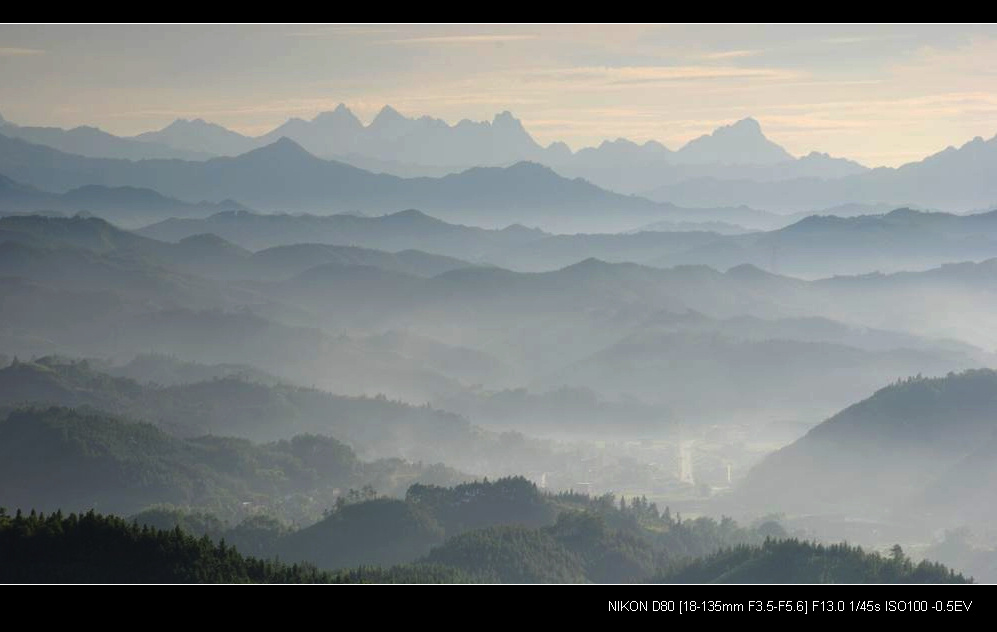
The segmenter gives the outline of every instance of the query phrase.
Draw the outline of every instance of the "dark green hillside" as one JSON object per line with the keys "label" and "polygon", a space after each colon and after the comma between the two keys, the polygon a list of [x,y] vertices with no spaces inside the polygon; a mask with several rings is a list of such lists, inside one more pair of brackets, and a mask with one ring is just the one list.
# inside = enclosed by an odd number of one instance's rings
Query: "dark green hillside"
{"label": "dark green hillside", "polygon": [[[231,529],[209,515],[163,510],[145,511],[130,524],[116,517],[94,514],[9,515],[0,508],[0,582],[333,582],[337,583],[584,582],[829,583],[962,583],[964,576],[932,562],[912,563],[897,546],[887,557],[843,544],[826,546],[792,540],[759,540],[761,529],[746,541],[727,541],[694,557],[677,557],[672,549],[649,543],[648,532],[635,527],[634,521],[645,522],[653,517],[641,503],[611,511],[612,503],[570,495],[559,495],[556,501],[601,507],[604,513],[567,511],[552,525],[539,528],[498,524],[464,532],[442,542],[442,528],[424,509],[402,501],[379,498],[363,500],[364,492],[342,500],[325,520],[295,533],[266,516],[253,516]],[[666,514],[655,518],[666,531],[682,530],[696,538],[710,530],[710,521],[674,522]],[[288,564],[261,560],[277,553],[283,559],[308,558],[323,566],[345,563],[337,572],[318,572],[311,563]],[[390,560],[415,555],[421,558],[411,563],[389,566]],[[242,556],[248,550],[261,559]]]}
{"label": "dark green hillside", "polygon": [[582,582],[613,583],[642,581],[653,572],[663,557],[662,551],[656,551],[648,539],[634,532],[609,528],[602,517],[588,512],[568,512],[561,514],[554,525],[538,529],[515,526],[489,527],[468,532],[450,539],[427,556],[426,562],[458,568],[483,580],[505,583],[575,583]]}
{"label": "dark green hillside", "polygon": [[128,513],[163,504],[206,509],[223,516],[238,516],[255,511],[274,511],[290,520],[312,520],[349,488],[377,482],[385,492],[396,492],[417,480],[452,482],[462,475],[442,466],[429,467],[397,461],[362,463],[348,446],[330,437],[303,435],[267,444],[256,444],[244,439],[215,436],[181,439],[167,434],[150,424],[130,422],[101,413],[52,407],[47,409],[19,409],[0,422],[0,496],[7,505],[45,509],[84,510],[90,508]]}
{"label": "dark green hillside", "polygon": [[242,556],[235,548],[203,538],[198,539],[178,529],[166,531],[130,524],[118,517],[89,513],[64,516],[60,513],[23,515],[19,509],[13,517],[0,508],[0,583],[309,583],[330,581],[332,576],[305,565],[289,565]]}
{"label": "dark green hillside", "polygon": [[678,570],[658,576],[655,581],[670,583],[770,583],[774,584],[797,583],[931,583],[967,583],[967,578],[941,565],[925,561],[915,564],[896,546],[889,557],[844,544],[824,545],[792,539],[788,540],[769,540],[760,546],[744,545],[722,550],[714,554],[693,562]]}
{"label": "dark green hillside", "polygon": [[427,553],[432,546],[443,539],[443,530],[431,515],[408,503],[398,500],[380,498],[342,506],[329,517],[312,526],[291,534],[277,544],[280,559],[301,561],[306,560],[328,569],[369,565],[390,565],[413,560]]}
{"label": "dark green hillside", "polygon": [[448,535],[495,524],[515,524],[535,527],[551,523],[556,516],[555,508],[533,483],[522,477],[512,477],[493,481],[468,483],[448,488],[430,485],[414,485],[407,491],[406,502],[426,510],[439,521]]}
{"label": "dark green hillside", "polygon": [[557,582],[562,581],[628,582],[645,580],[659,569],[739,543],[763,543],[765,536],[762,529],[744,528],[726,518],[719,522],[706,518],[680,521],[641,498],[617,504],[612,496],[593,498],[575,493],[548,495],[522,477],[468,483],[448,488],[429,485],[412,485],[404,501],[358,499],[358,503],[340,502],[323,521],[278,540],[273,551],[283,560],[313,562],[323,568],[334,569],[370,563],[375,558],[378,564],[428,564],[454,567],[477,581]]}
{"label": "dark green hillside", "polygon": [[578,556],[566,548],[545,530],[506,526],[476,530],[452,538],[443,545],[433,550],[426,558],[427,562],[461,569],[477,575],[486,581],[501,583],[583,583],[587,580],[584,567]]}

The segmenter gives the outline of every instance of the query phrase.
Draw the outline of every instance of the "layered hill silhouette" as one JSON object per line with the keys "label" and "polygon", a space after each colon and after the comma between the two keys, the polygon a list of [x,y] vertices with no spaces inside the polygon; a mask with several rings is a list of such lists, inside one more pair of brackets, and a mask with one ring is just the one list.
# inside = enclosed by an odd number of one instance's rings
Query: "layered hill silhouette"
{"label": "layered hill silhouette", "polygon": [[194,204],[167,197],[147,188],[126,187],[110,187],[99,185],[85,185],[60,194],[47,193],[36,188],[18,183],[0,174],[0,215],[47,213],[57,215],[72,215],[80,213],[92,213],[108,220],[127,226],[138,227],[162,217],[200,217],[228,210],[250,210],[237,202],[228,199],[218,203],[203,202]]}
{"label": "layered hill silhouette", "polygon": [[196,160],[209,158],[213,153],[186,149],[171,144],[155,142],[148,142],[116,136],[92,126],[82,126],[66,130],[61,128],[45,127],[19,126],[4,120],[0,116],[0,135],[22,139],[32,143],[48,146],[69,153],[93,157],[137,160],[154,158]]}
{"label": "layered hill silhouette", "polygon": [[[689,382],[724,370],[770,394],[762,400],[782,409],[804,398],[823,370],[835,365],[835,385],[823,387],[819,414],[825,414],[889,379],[919,371],[932,374],[974,366],[986,357],[980,348],[936,339],[953,337],[936,311],[923,308],[924,293],[961,295],[961,318],[982,324],[993,301],[984,263],[903,275],[846,277],[810,282],[771,274],[747,264],[722,272],[700,265],[664,269],[591,259],[543,273],[522,273],[419,252],[387,252],[354,247],[304,244],[252,251],[202,232],[172,244],[122,231],[98,219],[13,217],[0,220],[8,280],[8,319],[18,328],[13,348],[48,354],[72,339],[76,354],[174,352],[207,363],[262,364],[277,375],[350,393],[386,392],[420,401],[455,398],[466,385],[512,375],[541,392],[565,386],[584,387],[692,410],[702,390]],[[300,234],[319,237],[314,227],[341,220],[365,231],[398,218],[309,218],[253,216],[254,221],[304,222]],[[455,243],[492,232],[450,226],[416,213],[400,218],[432,229],[457,230]],[[749,396],[729,384],[708,400],[725,410],[735,408]],[[388,337],[328,335],[338,327],[396,333]],[[561,335],[578,336],[569,352],[562,348]],[[473,333],[483,326],[496,332],[483,341]],[[658,385],[665,379],[683,387],[662,391]],[[796,383],[798,388],[778,389],[780,383]],[[895,333],[898,326],[921,336]],[[799,320],[823,314],[824,321]]]}
{"label": "layered hill silhouette", "polygon": [[[0,126],[0,134],[74,154],[98,158],[156,159],[163,158],[199,159],[241,155],[289,138],[317,157],[330,158],[375,172],[408,177],[453,175],[475,167],[506,167],[525,161],[547,165],[568,178],[582,177],[601,187],[623,193],[638,194],[680,206],[713,208],[745,205],[782,212],[814,211],[850,203],[917,204],[955,212],[990,207],[997,197],[986,175],[994,169],[994,139],[979,138],[897,168],[868,169],[857,163],[814,151],[797,159],[763,135],[759,122],[748,117],[695,139],[675,151],[653,141],[641,145],[622,138],[573,152],[560,142],[542,148],[511,113],[502,112],[489,122],[462,121],[454,125],[430,117],[410,118],[387,106],[366,126],[343,104],[332,111],[321,113],[312,120],[292,119],[268,133],[253,139],[200,119],[176,121],[165,128],[129,139],[115,137],[94,128],[59,129],[19,127],[8,122]],[[40,182],[0,164],[0,173],[47,190],[58,191],[89,184],[113,184],[93,179],[69,185],[63,181]],[[192,197],[167,186],[161,189],[147,182],[116,182],[114,184],[147,187],[183,199],[221,199],[207,195]],[[261,200],[231,195],[251,205],[270,207]],[[414,199],[401,206],[416,205]],[[284,208],[296,207],[290,200]]]}
{"label": "layered hill silhouette", "polygon": [[[541,164],[521,162],[506,168],[476,168],[440,178],[404,178],[368,172],[340,162],[316,158],[286,136],[265,147],[231,158],[217,158],[202,162],[149,160],[135,161],[90,158],[69,154],[16,139],[0,137],[0,174],[30,186],[60,192],[87,185],[150,188],[162,194],[188,200],[238,200],[253,207],[275,210],[317,211],[326,214],[357,211],[376,214],[418,206],[441,216],[480,224],[504,226],[515,223],[602,227],[628,228],[641,223],[668,218],[689,220],[701,214],[640,198],[612,193],[580,179],[567,180]],[[715,221],[723,213],[701,216]]]}
{"label": "layered hill silhouette", "polygon": [[992,504],[981,501],[993,483],[997,465],[990,450],[997,432],[993,413],[997,376],[993,370],[974,370],[938,378],[914,378],[902,380],[851,406],[821,424],[794,443],[768,457],[750,472],[739,493],[762,509],[778,505],[783,511],[835,513],[901,520],[914,518],[927,524],[988,521],[995,517]]}
{"label": "layered hill silhouette", "polygon": [[202,233],[213,233],[250,249],[312,241],[343,245],[349,244],[387,250],[418,249],[524,271],[537,271],[563,267],[592,256],[610,262],[631,262],[660,267],[683,265],[704,265],[723,270],[746,264],[780,274],[808,278],[924,270],[955,261],[983,261],[997,257],[997,211],[962,215],[899,208],[886,213],[845,217],[817,215],[803,217],[784,227],[730,236],[707,230],[661,231],[652,229],[618,234],[551,234],[514,225],[502,230],[488,230],[448,223],[412,210],[377,217],[266,215],[243,212],[222,212],[203,219],[171,219],[140,229],[138,233],[171,242]]}
{"label": "layered hill silhouette", "polygon": [[56,128],[23,128],[7,123],[7,135],[84,156],[127,159],[164,158],[205,159],[214,156],[235,156],[289,137],[317,156],[338,160],[370,171],[406,177],[441,176],[483,166],[508,166],[524,160],[549,165],[568,177],[583,177],[603,187],[625,193],[637,193],[696,177],[715,177],[725,179],[778,180],[796,177],[834,178],[865,171],[858,163],[813,152],[799,160],[765,137],[757,121],[748,117],[694,139],[675,151],[653,140],[640,145],[623,138],[573,152],[563,143],[556,142],[544,147],[534,140],[520,121],[507,111],[496,114],[492,121],[463,120],[453,125],[429,116],[409,118],[387,105],[366,126],[342,103],[334,110],[321,113],[311,120],[293,118],[269,132],[257,137],[246,136],[200,119],[179,119],[159,130],[144,133],[132,138],[118,138],[90,127],[64,131]]}
{"label": "layered hill silhouette", "polygon": [[[115,416],[157,426],[108,425],[111,435],[137,431],[170,442],[163,457],[176,454],[179,442],[209,435],[262,442],[278,441],[300,435],[336,436],[367,460],[404,458],[413,462],[438,463],[444,461],[470,470],[501,474],[515,472],[517,467],[533,468],[531,460],[549,456],[543,445],[522,446],[510,438],[490,433],[454,414],[430,408],[408,405],[381,397],[347,397],[309,388],[255,382],[240,374],[166,386],[140,383],[127,377],[111,376],[85,361],[48,357],[32,362],[18,362],[0,369],[0,405],[7,411],[28,405],[42,410],[55,405],[102,412],[98,417]],[[358,488],[364,483],[344,477],[329,488],[351,483]],[[190,504],[177,498],[161,498],[150,502]],[[387,473],[379,485],[396,485]],[[126,452],[130,439],[118,439]],[[455,475],[442,468],[438,473],[443,476]],[[405,468],[394,468],[395,473],[401,477]],[[237,446],[244,445],[234,439],[225,441]],[[21,445],[11,438],[7,446]],[[193,450],[189,456],[196,458],[199,450]],[[74,428],[80,419],[72,417]],[[63,495],[61,503],[72,497]],[[373,477],[376,468],[367,472]]]}
{"label": "layered hill silhouette", "polygon": [[997,199],[997,186],[989,176],[997,163],[997,136],[987,139],[977,137],[957,148],[951,146],[922,160],[894,168],[883,167],[834,179],[804,177],[776,182],[753,181],[746,178],[726,179],[708,176],[665,185],[644,193],[650,198],[687,206],[724,206],[733,202],[780,212],[795,211],[812,211],[847,203],[873,203],[914,204],[960,212],[992,207]]}
{"label": "layered hill silhouette", "polygon": [[[119,138],[92,128],[61,129],[20,127],[10,123],[0,124],[0,131],[6,126],[8,135],[88,156],[131,158],[181,158],[238,155],[288,136],[316,155],[331,158],[353,157],[412,167],[442,167],[462,170],[474,166],[499,166],[525,160],[533,160],[560,167],[575,164],[575,158],[586,156],[579,164],[592,165],[593,158],[608,166],[614,157],[635,157],[630,151],[635,148],[649,157],[668,159],[668,164],[766,166],[795,161],[795,157],[764,136],[756,119],[746,118],[691,140],[676,151],[654,141],[641,145],[622,139],[573,152],[563,143],[556,142],[544,147],[534,140],[522,123],[508,111],[497,113],[491,121],[462,120],[452,125],[440,119],[427,116],[411,118],[386,104],[367,126],[344,104],[339,104],[334,110],[319,113],[312,119],[292,118],[270,131],[257,137],[243,135],[202,119],[178,119],[161,129],[140,134],[132,138]],[[84,146],[81,139],[75,146],[63,139],[79,135],[86,130],[105,139],[105,145]],[[132,148],[128,155],[117,155],[109,147],[112,138],[122,147]],[[186,155],[158,155],[165,147]]]}
{"label": "layered hill silhouette", "polygon": [[809,216],[781,229],[738,236],[728,236],[677,254],[667,254],[651,262],[658,265],[703,264],[722,268],[744,264],[751,264],[776,272],[808,278],[881,272],[913,271],[961,260],[984,260],[997,256],[997,211],[965,215],[927,212],[901,208],[884,214],[843,217],[820,215]]}

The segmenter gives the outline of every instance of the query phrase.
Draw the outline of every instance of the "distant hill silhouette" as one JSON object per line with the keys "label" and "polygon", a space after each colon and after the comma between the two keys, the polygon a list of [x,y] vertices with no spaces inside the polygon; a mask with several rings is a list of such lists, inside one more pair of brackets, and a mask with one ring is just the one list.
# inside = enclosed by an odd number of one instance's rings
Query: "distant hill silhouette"
{"label": "distant hill silhouette", "polygon": [[169,217],[204,217],[213,213],[228,210],[249,210],[245,206],[229,199],[216,203],[203,202],[194,204],[164,196],[148,188],[125,187],[109,187],[101,185],[85,185],[60,194],[53,194],[19,183],[0,175],[0,215],[19,213],[48,213],[70,215],[78,213],[93,213],[109,220],[136,227]]}
{"label": "distant hill silhouette", "polygon": [[168,143],[146,142],[116,136],[94,127],[82,126],[67,130],[53,127],[23,127],[0,120],[0,134],[12,138],[19,138],[32,143],[48,146],[69,153],[102,158],[115,158],[135,160],[153,158],[199,160],[211,157],[212,153],[186,149]]}
{"label": "distant hill silhouette", "polygon": [[535,163],[521,162],[506,168],[476,168],[439,178],[406,179],[364,171],[343,163],[318,159],[289,138],[282,138],[269,145],[232,158],[215,158],[204,162],[151,160],[129,161],[80,157],[0,136],[0,172],[19,182],[51,191],[63,191],[90,184],[147,188],[182,199],[211,200],[237,199],[257,208],[306,211],[383,213],[416,206],[444,218],[502,227],[511,223],[548,224],[555,226],[625,229],[642,222],[699,217],[699,213],[607,191],[585,181],[565,179],[548,168]]}
{"label": "distant hill silhouette", "polygon": [[[808,176],[828,179],[865,171],[860,164],[814,152],[798,160],[764,137],[756,120],[748,118],[722,127],[673,151],[653,140],[640,145],[623,138],[573,152],[563,143],[555,142],[545,147],[536,142],[517,118],[507,111],[496,114],[492,121],[463,120],[453,125],[429,116],[409,118],[387,104],[366,126],[342,103],[332,111],[322,112],[310,120],[293,118],[259,137],[249,137],[201,119],[179,119],[159,130],[144,133],[130,139],[104,135],[88,144],[80,129],[67,131],[50,128],[45,133],[21,134],[26,140],[86,156],[135,159],[173,157],[202,159],[213,156],[234,156],[269,144],[287,136],[317,156],[338,160],[370,171],[406,177],[441,176],[483,166],[508,166],[524,160],[549,165],[568,177],[583,177],[602,187],[624,193],[642,193],[656,187],[702,176],[726,179],[776,180]],[[74,143],[64,141],[63,136],[83,136]]]}
{"label": "distant hill silhouette", "polygon": [[[258,141],[199,118],[194,120],[178,119],[161,130],[143,133],[134,137],[135,140],[151,144],[161,144],[203,154],[207,157],[223,155],[235,155],[244,153],[258,146]],[[155,158],[155,155],[146,155],[141,158]]]}
{"label": "distant hill silhouette", "polygon": [[978,137],[957,148],[951,147],[923,159],[894,168],[883,167],[834,179],[823,179],[814,175],[775,182],[760,182],[745,178],[726,180],[710,175],[660,187],[646,193],[650,198],[686,206],[725,206],[733,202],[776,211],[812,211],[847,203],[868,203],[915,204],[952,211],[964,211],[992,207],[997,201],[997,184],[990,176],[997,167],[997,136],[988,140]]}
{"label": "distant hill silhouette", "polygon": [[761,165],[778,163],[794,159],[786,150],[765,138],[757,121],[751,118],[745,118],[731,125],[722,126],[710,134],[699,137],[689,142],[675,153],[679,162],[694,163],[757,164]]}
{"label": "distant hill silhouette", "polygon": [[924,212],[901,207],[884,214],[847,217],[817,215],[809,216],[778,230],[722,238],[677,254],[667,254],[652,262],[659,265],[704,264],[722,268],[747,263],[785,274],[810,278],[864,273],[873,271],[890,272],[924,269],[952,261],[989,259],[997,256],[997,211],[967,215]]}
{"label": "distant hill silhouette", "polygon": [[769,456],[750,472],[739,493],[762,510],[779,505],[781,511],[834,513],[843,512],[866,517],[914,518],[928,525],[994,519],[993,504],[980,502],[997,475],[997,460],[990,450],[997,434],[993,411],[997,401],[997,373],[990,370],[976,370],[930,379],[921,377],[906,379],[877,391],[874,395],[839,412],[794,443]]}

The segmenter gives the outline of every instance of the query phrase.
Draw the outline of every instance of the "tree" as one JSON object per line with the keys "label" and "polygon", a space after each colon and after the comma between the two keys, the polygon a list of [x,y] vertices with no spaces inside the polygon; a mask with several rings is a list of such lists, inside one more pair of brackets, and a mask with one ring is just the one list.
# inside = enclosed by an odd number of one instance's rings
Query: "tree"
{"label": "tree", "polygon": [[902,563],[906,561],[906,556],[900,544],[895,544],[890,549],[890,556],[893,561],[898,563]]}

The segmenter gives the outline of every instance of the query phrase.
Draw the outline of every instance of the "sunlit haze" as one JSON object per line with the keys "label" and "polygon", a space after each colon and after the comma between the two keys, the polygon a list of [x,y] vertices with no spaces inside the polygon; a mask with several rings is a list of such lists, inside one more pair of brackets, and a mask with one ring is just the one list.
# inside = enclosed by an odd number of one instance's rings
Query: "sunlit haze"
{"label": "sunlit haze", "polygon": [[991,138],[997,131],[997,75],[997,26],[576,26],[502,25],[454,26],[330,25],[198,26],[0,26],[0,115],[21,125],[61,126],[94,125],[116,134],[132,135],[162,127],[177,118],[203,118],[247,134],[260,135],[291,117],[310,118],[343,102],[367,122],[387,103],[409,116],[431,115],[453,123],[463,119],[490,120],[497,111],[510,110],[539,142],[565,141],[573,150],[623,136],[636,141],[657,140],[672,148],[722,125],[751,115],[760,121],[769,136],[796,156],[816,150],[874,165],[899,165],[980,136]]}

